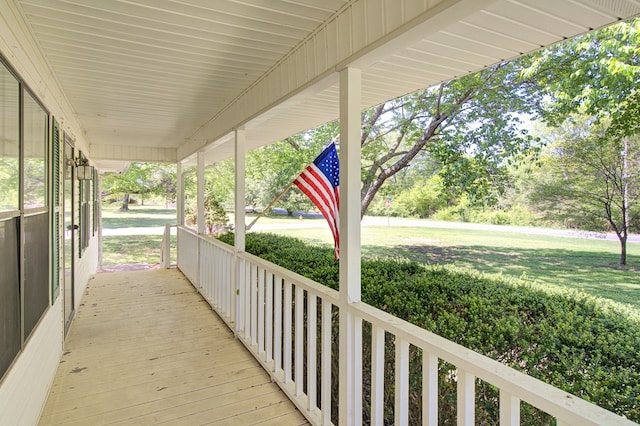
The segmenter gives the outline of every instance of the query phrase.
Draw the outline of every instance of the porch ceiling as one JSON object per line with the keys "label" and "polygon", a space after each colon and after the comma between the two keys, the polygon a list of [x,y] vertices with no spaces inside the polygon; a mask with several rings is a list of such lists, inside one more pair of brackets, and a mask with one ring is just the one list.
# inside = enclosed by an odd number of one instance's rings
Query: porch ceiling
{"label": "porch ceiling", "polygon": [[[364,13],[361,42],[357,27],[337,41],[355,45],[344,59],[331,62],[333,46],[325,39],[327,71],[308,78],[285,95],[264,104],[270,106],[230,122],[228,130],[244,124],[250,149],[338,118],[338,91],[336,70],[352,64],[363,69],[363,108],[389,99],[487,66],[640,13],[639,0],[421,0],[149,0],[14,0],[69,103],[75,111],[98,168],[116,160],[186,159],[197,150],[206,149],[211,163],[232,154],[229,134],[210,125],[280,65],[297,49],[326,26],[357,13]],[[300,63],[299,67],[309,73],[310,64]],[[414,9],[426,10],[410,20]],[[393,20],[401,23],[385,34]]]}

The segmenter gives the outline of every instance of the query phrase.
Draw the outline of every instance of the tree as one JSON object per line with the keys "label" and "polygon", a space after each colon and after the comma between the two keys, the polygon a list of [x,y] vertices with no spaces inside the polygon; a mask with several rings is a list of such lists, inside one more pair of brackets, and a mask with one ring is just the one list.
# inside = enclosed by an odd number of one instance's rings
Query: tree
{"label": "tree", "polygon": [[363,158],[361,215],[364,215],[377,193],[388,179],[409,166],[418,155],[425,152],[439,164],[439,174],[452,195],[466,194],[477,202],[495,201],[495,195],[503,189],[506,177],[505,168],[510,158],[534,148],[533,140],[521,126],[525,115],[538,113],[539,98],[536,83],[521,78],[521,70],[528,64],[526,58],[497,65],[475,74],[469,75],[386,102],[364,112],[361,139]]}
{"label": "tree", "polygon": [[640,195],[640,142],[636,139],[622,139],[608,137],[608,124],[603,122],[598,123],[593,117],[573,116],[571,120],[566,120],[562,126],[551,132],[549,138],[554,141],[547,149],[544,181],[539,181],[532,200],[558,216],[562,216],[577,223],[581,229],[603,230],[610,229],[616,233],[620,243],[620,265],[626,265],[626,249],[630,222],[636,220],[640,212],[636,205]]}
{"label": "tree", "polygon": [[128,210],[129,200],[130,194],[138,194],[142,197],[148,194],[162,195],[167,199],[175,199],[175,166],[156,163],[140,163],[134,162],[129,165],[125,171],[119,174],[113,174],[108,176],[103,179],[103,188],[106,193],[122,195],[123,199],[121,210]]}
{"label": "tree", "polygon": [[546,104],[542,118],[552,126],[563,126],[563,140],[560,144],[562,158],[571,160],[565,167],[575,166],[575,179],[580,180],[572,185],[577,191],[576,197],[583,201],[582,206],[590,206],[585,212],[587,217],[596,217],[598,211],[618,236],[621,246],[620,264],[626,264],[626,242],[630,225],[634,218],[630,215],[636,196],[634,187],[635,171],[633,158],[636,154],[637,137],[640,131],[637,119],[640,108],[640,95],[635,91],[640,81],[640,19],[617,24],[541,51],[533,56],[531,64],[522,74],[527,78],[537,78],[545,90]]}
{"label": "tree", "polygon": [[620,106],[640,100],[637,96],[629,99],[640,81],[640,18],[626,22],[622,22],[562,43],[557,44],[532,55],[531,65],[523,70],[523,77],[538,80],[547,100],[543,117],[550,125],[559,125],[572,114],[578,113],[587,115],[596,119],[610,119],[618,113]]}

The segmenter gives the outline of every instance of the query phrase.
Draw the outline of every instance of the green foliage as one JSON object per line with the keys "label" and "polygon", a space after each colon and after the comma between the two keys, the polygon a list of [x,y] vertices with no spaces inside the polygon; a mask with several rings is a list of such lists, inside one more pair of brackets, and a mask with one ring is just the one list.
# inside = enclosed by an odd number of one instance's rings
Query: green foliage
{"label": "green foliage", "polygon": [[2,190],[0,194],[0,211],[15,210],[19,209],[19,159],[16,157],[6,156],[4,157],[0,157],[0,186]]}
{"label": "green foliage", "polygon": [[[204,222],[205,230],[210,234],[217,234],[221,232],[225,232],[228,224],[228,217],[221,203],[211,194],[207,193],[205,196],[204,205],[205,209],[204,214]],[[185,215],[186,223],[190,225],[194,225],[198,224],[197,206],[193,204],[190,204],[185,207]]]}
{"label": "green foliage", "polygon": [[176,194],[175,165],[156,163],[140,163],[134,162],[123,172],[119,174],[114,173],[104,176],[102,183],[103,193],[112,196],[127,196],[130,194],[138,194],[142,200],[154,196],[159,196],[165,199],[166,203],[175,201]]}
{"label": "green foliage", "polygon": [[502,190],[505,182],[505,167],[513,156],[536,149],[535,142],[521,127],[523,114],[537,114],[540,101],[534,80],[528,81],[521,79],[521,70],[529,64],[526,58],[503,64],[392,100],[363,112],[362,137],[363,189],[361,213],[365,213],[385,181],[425,156],[439,166],[439,174],[453,196],[467,195],[470,200],[479,204],[490,204]]}
{"label": "green foliage", "polygon": [[446,206],[448,197],[444,188],[442,179],[438,174],[427,179],[423,182],[415,185],[409,189],[400,193],[397,197],[393,199],[390,207],[392,215],[403,216],[410,216],[423,218],[427,218],[440,209]]}
{"label": "green foliage", "polygon": [[[605,301],[575,291],[555,290],[511,280],[498,280],[436,266],[426,267],[414,262],[385,259],[362,259],[362,300],[385,311],[472,349],[634,421],[640,421],[640,324]],[[338,265],[330,248],[317,248],[295,239],[267,234],[249,233],[246,242],[247,251],[332,288],[338,289]],[[455,384],[453,367],[442,362],[439,367],[440,379],[440,424],[455,423]],[[476,417],[486,424],[498,424],[497,389],[480,381],[478,385]],[[548,416],[523,406],[523,424],[554,424]],[[411,369],[412,404],[419,403],[420,383],[419,370]],[[393,371],[386,371],[385,383],[393,383]],[[220,238],[229,244],[233,244],[233,234],[227,234]],[[394,356],[389,343],[386,351],[389,360]],[[419,353],[412,351],[412,363],[416,362]]]}
{"label": "green foliage", "polygon": [[640,20],[636,19],[628,22],[623,22],[551,47],[533,55],[531,66],[522,73],[525,77],[539,80],[549,100],[544,117],[550,124],[559,125],[571,114],[581,111],[592,117],[601,118],[611,117],[637,86],[640,78]]}

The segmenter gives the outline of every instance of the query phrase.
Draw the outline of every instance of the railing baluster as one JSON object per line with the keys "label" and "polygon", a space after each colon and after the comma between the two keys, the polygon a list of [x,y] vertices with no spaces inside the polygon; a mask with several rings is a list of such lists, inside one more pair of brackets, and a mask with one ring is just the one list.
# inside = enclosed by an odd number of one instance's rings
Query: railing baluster
{"label": "railing baluster", "polygon": [[[209,288],[208,292],[211,302],[216,309],[220,309],[220,268],[222,261],[219,256],[216,256],[216,262],[207,262],[207,284]],[[208,259],[208,256],[215,255],[215,249],[211,249],[208,245],[207,247],[204,259]]]}
{"label": "railing baluster", "polygon": [[363,377],[362,372],[362,326],[363,322],[361,317],[353,315],[353,319],[354,335],[353,333],[354,343],[354,349],[353,353],[354,359],[353,363],[354,393],[354,404],[355,424],[361,426],[362,422],[363,405],[362,394]]}
{"label": "railing baluster", "polygon": [[265,351],[265,270],[262,268],[258,268],[258,354],[263,354]]}
{"label": "railing baluster", "polygon": [[229,311],[227,305],[226,290],[228,286],[228,274],[227,272],[228,268],[225,256],[221,253],[219,253],[219,261],[218,265],[220,269],[220,280],[217,284],[219,288],[218,293],[219,300],[218,304],[223,312],[225,318],[229,319]]}
{"label": "railing baluster", "polygon": [[235,288],[237,288],[237,292],[235,297],[236,315],[236,320],[235,329],[238,334],[244,333],[245,327],[245,312],[246,304],[244,303],[245,293],[246,293],[245,288],[244,259],[234,256],[235,260],[235,268],[236,272],[235,281]]}
{"label": "railing baluster", "polygon": [[250,273],[250,279],[251,301],[251,346],[257,345],[257,324],[258,306],[257,295],[257,279],[258,267],[251,264]]}
{"label": "railing baluster", "polygon": [[251,302],[252,298],[251,275],[251,261],[245,261],[244,270],[244,283],[243,281],[244,294],[243,298],[245,306],[245,340],[250,342],[252,322],[251,321]]}
{"label": "railing baluster", "polygon": [[395,425],[408,425],[408,402],[409,380],[409,343],[396,335],[395,360]]}
{"label": "railing baluster", "polygon": [[520,400],[512,395],[508,392],[500,388],[500,426],[516,426],[520,425]]}
{"label": "railing baluster", "polygon": [[331,379],[332,367],[332,303],[323,297],[322,302],[322,377],[321,385],[322,395],[321,407],[322,411],[322,423],[328,426],[331,422],[331,389],[332,383]]}
{"label": "railing baluster", "polygon": [[375,325],[372,325],[372,338],[371,349],[372,347],[371,373],[372,377],[371,382],[371,424],[375,426],[379,426],[383,425],[384,417],[384,366],[385,334],[385,330]]}
{"label": "railing baluster", "polygon": [[423,426],[438,426],[438,357],[423,350],[422,377],[423,384],[422,407],[422,422]]}
{"label": "railing baluster", "polygon": [[278,373],[282,368],[282,317],[283,313],[282,302],[282,279],[280,276],[276,276],[274,286],[275,299],[274,314],[274,372]]}
{"label": "railing baluster", "polygon": [[225,253],[223,252],[221,257],[224,258],[224,279],[222,289],[222,295],[224,303],[224,309],[227,317],[231,322],[234,318],[233,311],[233,307],[231,295],[233,287],[233,259],[229,253]]}
{"label": "railing baluster", "polygon": [[302,395],[304,382],[303,375],[303,340],[304,324],[303,309],[304,289],[300,286],[297,285],[295,293],[295,382],[296,388],[295,395],[298,396]]}
{"label": "railing baluster", "polygon": [[473,426],[475,422],[475,376],[459,368],[458,367],[457,374],[457,426]]}
{"label": "railing baluster", "polygon": [[265,333],[265,361],[268,363],[273,360],[273,314],[274,316],[273,307],[273,281],[274,277],[272,272],[267,272],[266,277],[266,301],[265,312],[266,316],[265,327],[266,328]]}
{"label": "railing baluster", "polygon": [[285,383],[290,383],[292,380],[292,309],[292,283],[288,281],[285,282],[284,297],[284,359]]}
{"label": "railing baluster", "polygon": [[216,306],[215,293],[214,291],[215,289],[213,276],[215,269],[213,262],[208,261],[208,258],[210,250],[208,245],[203,242],[201,249],[201,262],[204,266],[202,269],[203,273],[202,275],[203,279],[201,283],[205,296],[214,309]]}
{"label": "railing baluster", "polygon": [[317,401],[316,397],[317,390],[316,386],[317,380],[317,297],[313,294],[307,292],[307,383],[308,409],[310,412],[314,412],[317,406]]}

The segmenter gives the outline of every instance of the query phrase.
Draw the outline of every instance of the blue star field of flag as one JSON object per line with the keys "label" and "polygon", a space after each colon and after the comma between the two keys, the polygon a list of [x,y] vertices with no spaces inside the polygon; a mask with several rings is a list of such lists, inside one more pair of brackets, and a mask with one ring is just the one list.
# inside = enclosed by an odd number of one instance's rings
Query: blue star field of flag
{"label": "blue star field of flag", "polygon": [[334,188],[339,186],[339,161],[337,152],[334,143],[330,143],[325,149],[314,161],[314,164],[320,169],[330,182]]}

